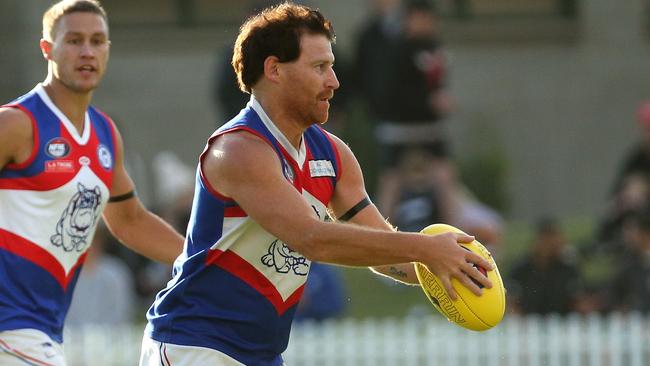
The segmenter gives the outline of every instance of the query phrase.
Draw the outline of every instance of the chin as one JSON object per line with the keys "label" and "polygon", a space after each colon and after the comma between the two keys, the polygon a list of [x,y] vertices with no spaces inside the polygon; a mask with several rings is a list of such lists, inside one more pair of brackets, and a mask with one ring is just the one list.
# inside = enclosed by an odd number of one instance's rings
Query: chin
{"label": "chin", "polygon": [[328,116],[326,115],[324,116],[317,116],[317,117],[313,119],[317,124],[321,125],[325,124],[328,120]]}
{"label": "chin", "polygon": [[82,84],[77,84],[72,88],[71,89],[76,92],[79,93],[89,93],[93,91],[97,88],[98,84],[99,83],[84,83]]}
{"label": "chin", "polygon": [[326,112],[317,113],[313,116],[312,120],[321,125],[327,122],[329,117],[329,113],[328,111],[324,111]]}

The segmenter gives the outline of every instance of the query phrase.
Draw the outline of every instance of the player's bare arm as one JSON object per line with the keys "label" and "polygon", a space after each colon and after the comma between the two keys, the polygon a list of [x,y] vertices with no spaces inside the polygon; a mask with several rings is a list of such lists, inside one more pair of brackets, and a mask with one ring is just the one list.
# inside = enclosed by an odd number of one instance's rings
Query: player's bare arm
{"label": "player's bare arm", "polygon": [[489,287],[489,281],[479,272],[474,270],[469,262],[491,268],[487,261],[460,248],[456,241],[472,241],[471,236],[452,234],[433,237],[411,233],[398,233],[354,225],[344,225],[319,221],[312,209],[281,174],[280,161],[270,146],[258,138],[245,132],[236,132],[219,137],[212,145],[203,163],[203,173],[209,182],[218,192],[235,200],[250,217],[271,233],[311,260],[353,266],[373,266],[422,261],[448,282],[451,292],[450,277],[455,277],[478,294],[480,289],[470,280],[470,276]]}
{"label": "player's bare arm", "polygon": [[[312,209],[282,174],[280,162],[270,145],[253,135],[245,132],[235,132],[219,137],[212,145],[202,165],[203,173],[213,188],[223,195],[234,199],[246,213],[268,231],[311,260],[348,265],[363,266],[389,262],[399,263],[411,260],[412,254],[403,252],[381,253],[381,246],[376,244],[386,239],[380,239],[385,233],[359,227],[322,222],[317,218]],[[355,240],[356,237],[377,236],[375,240]]]}
{"label": "player's bare arm", "polygon": [[31,155],[33,148],[33,129],[31,120],[26,113],[16,108],[6,108],[0,108],[0,170],[8,164],[19,164],[27,160]]}
{"label": "player's bare arm", "polygon": [[124,166],[123,157],[123,141],[116,129],[117,152],[110,198],[102,216],[113,235],[129,248],[151,259],[165,263],[172,264],[182,250],[184,239],[173,227],[145,208],[142,203],[134,193],[135,187]]}
{"label": "player's bare arm", "polygon": [[[467,256],[467,252],[457,245],[450,245],[449,238],[433,238],[441,241],[438,247],[432,249],[440,256],[438,263],[430,264],[421,259],[417,261],[426,263],[429,268],[440,277],[450,294],[453,292],[450,281],[453,276],[477,294],[480,292],[477,286],[470,280],[471,276],[489,288],[491,285],[487,279],[468,262],[478,263],[481,267],[486,261],[478,256]],[[341,159],[342,173],[330,205],[338,218],[367,196],[360,167],[350,148],[338,138],[333,137],[336,142]],[[384,219],[376,207],[371,204],[357,213],[349,221],[353,223],[388,231],[394,231],[393,227]],[[379,266],[373,266],[373,270],[406,283],[417,284],[418,282],[413,263],[399,263]],[[461,235],[456,237],[456,242],[461,243],[471,242],[474,238],[467,236]],[[393,245],[399,245],[396,241]]]}
{"label": "player's bare arm", "polygon": [[[368,198],[362,173],[358,162],[350,148],[342,141],[335,136],[330,134],[330,135],[335,142],[339,151],[342,162],[342,173],[335,192],[331,202],[330,207],[337,219],[345,215],[353,214],[347,221],[358,225],[365,226],[388,231],[394,231],[393,227],[385,220],[375,205],[371,202],[364,207],[359,209],[358,203]],[[399,263],[385,266],[378,266],[370,268],[374,271],[408,284],[419,284],[413,263]]]}

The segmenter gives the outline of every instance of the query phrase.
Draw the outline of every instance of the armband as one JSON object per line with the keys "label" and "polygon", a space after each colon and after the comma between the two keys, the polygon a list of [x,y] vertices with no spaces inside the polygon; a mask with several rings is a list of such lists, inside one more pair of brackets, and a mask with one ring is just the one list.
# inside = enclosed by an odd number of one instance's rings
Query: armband
{"label": "armband", "polygon": [[121,195],[109,197],[108,202],[111,203],[124,201],[132,198],[136,196],[135,190],[133,190],[131,191]]}
{"label": "armband", "polygon": [[371,202],[368,197],[365,197],[355,205],[351,208],[344,214],[338,218],[338,221],[348,221],[367,206],[371,204]]}

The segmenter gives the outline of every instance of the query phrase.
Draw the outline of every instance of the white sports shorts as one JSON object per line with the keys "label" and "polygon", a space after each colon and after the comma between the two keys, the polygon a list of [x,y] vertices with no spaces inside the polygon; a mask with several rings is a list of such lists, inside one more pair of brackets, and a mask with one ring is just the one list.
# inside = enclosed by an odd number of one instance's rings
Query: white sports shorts
{"label": "white sports shorts", "polygon": [[156,341],[145,335],[143,339],[139,366],[194,366],[198,365],[231,366],[243,366],[245,365],[222,353],[212,349],[201,347],[188,346],[164,343]]}
{"label": "white sports shorts", "polygon": [[0,332],[0,365],[5,366],[66,366],[63,348],[61,344],[54,341],[46,334],[38,330],[32,329],[20,329]]}

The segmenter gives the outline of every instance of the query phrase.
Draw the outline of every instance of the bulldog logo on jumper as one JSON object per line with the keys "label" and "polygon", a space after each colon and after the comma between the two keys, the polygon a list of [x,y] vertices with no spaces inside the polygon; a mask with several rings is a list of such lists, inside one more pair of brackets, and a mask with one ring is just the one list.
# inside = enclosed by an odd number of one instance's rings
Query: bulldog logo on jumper
{"label": "bulldog logo on jumper", "polygon": [[262,263],[269,267],[275,267],[275,270],[279,273],[288,273],[292,270],[295,275],[306,276],[309,271],[309,264],[307,259],[292,249],[280,240],[276,240],[271,243],[267,253],[261,259]]}
{"label": "bulldog logo on jumper", "polygon": [[56,230],[56,234],[51,236],[51,242],[54,246],[61,247],[67,252],[75,250],[80,253],[87,247],[91,231],[100,214],[99,209],[101,198],[101,192],[98,186],[93,189],[88,189],[82,183],[77,184],[78,191],[73,196],[57,224]]}

